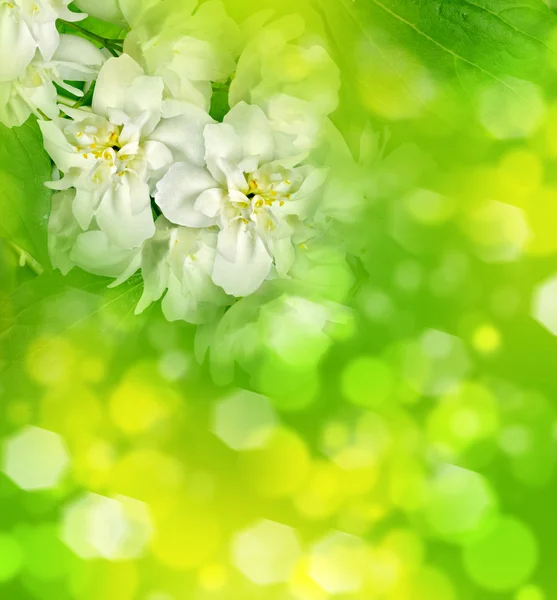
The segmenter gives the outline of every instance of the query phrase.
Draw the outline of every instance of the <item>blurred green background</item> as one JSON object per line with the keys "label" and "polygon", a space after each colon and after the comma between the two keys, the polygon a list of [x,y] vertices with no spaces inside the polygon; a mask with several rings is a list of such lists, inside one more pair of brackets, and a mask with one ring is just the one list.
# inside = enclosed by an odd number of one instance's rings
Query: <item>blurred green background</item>
{"label": "blurred green background", "polygon": [[[0,447],[0,598],[8,600],[327,600],[553,600],[557,595],[554,560],[557,555],[556,483],[557,305],[557,16],[540,0],[317,0],[283,3],[278,12],[298,12],[326,39],[342,73],[341,106],[333,116],[359,164],[345,184],[362,183],[367,195],[364,210],[336,227],[344,250],[325,259],[325,268],[307,271],[328,291],[325,300],[288,296],[257,299],[250,311],[249,331],[232,343],[185,324],[165,322],[158,305],[139,318],[132,314],[142,289],[139,279],[107,292],[105,280],[74,271],[67,278],[48,271],[39,276],[7,241],[0,241]],[[21,185],[35,185],[38,195],[49,168],[43,156],[7,169],[5,158],[20,147],[5,135],[0,145],[3,219],[27,236],[11,200]],[[46,245],[39,226],[28,251],[43,264]],[[232,0],[226,6],[238,18],[253,13],[255,2]],[[19,133],[19,141],[31,149],[36,130],[32,122]],[[233,370],[229,369],[248,344],[254,351]],[[35,222],[45,221],[39,194]],[[197,362],[206,345],[211,346],[204,362]]]}

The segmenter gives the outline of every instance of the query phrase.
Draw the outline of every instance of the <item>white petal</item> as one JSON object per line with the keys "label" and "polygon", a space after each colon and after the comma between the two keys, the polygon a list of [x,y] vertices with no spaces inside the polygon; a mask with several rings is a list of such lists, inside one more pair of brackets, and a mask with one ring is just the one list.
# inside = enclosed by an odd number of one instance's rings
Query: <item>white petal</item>
{"label": "white petal", "polygon": [[162,114],[162,98],[164,86],[163,80],[159,77],[141,76],[135,79],[127,91],[123,108],[124,112],[132,118],[146,113],[148,116],[142,129],[142,134],[147,135],[151,133],[159,122]]}
{"label": "white petal", "polygon": [[176,231],[176,239],[170,255],[171,272],[168,284],[168,292],[162,302],[163,312],[168,320],[184,320],[191,323],[198,324],[213,320],[220,307],[229,302],[228,298],[221,288],[217,287],[213,282],[211,278],[215,257],[216,233],[202,229],[192,230],[188,228],[180,227]]}
{"label": "white petal", "polygon": [[77,167],[84,164],[84,160],[82,156],[78,154],[76,150],[67,140],[59,126],[63,124],[60,120],[56,119],[52,121],[39,121],[39,125],[43,136],[44,144],[46,150],[58,168],[63,172],[67,172],[73,167]]}
{"label": "white petal", "polygon": [[163,143],[172,151],[175,161],[185,161],[202,167],[205,163],[205,145],[203,131],[206,125],[214,123],[213,119],[204,111],[193,105],[183,104],[181,108],[185,113],[175,117],[161,120],[155,130],[150,134],[149,138]]}
{"label": "white petal", "polygon": [[166,69],[161,70],[157,70],[157,74],[163,78],[166,86],[170,92],[171,98],[165,100],[163,104],[165,112],[168,117],[181,113],[181,105],[186,104],[191,104],[207,112],[210,108],[212,93],[212,87],[210,82],[200,81],[179,80],[174,73]]}
{"label": "white petal", "polygon": [[207,166],[217,181],[222,184],[226,184],[226,179],[221,167],[223,161],[230,165],[239,164],[244,157],[242,140],[231,125],[223,124],[211,124],[204,127],[205,155]]}
{"label": "white petal", "polygon": [[0,82],[0,122],[10,128],[22,125],[29,117],[32,113],[31,109],[28,104],[24,101],[20,94],[16,93],[11,82]]}
{"label": "white petal", "polygon": [[60,36],[56,28],[54,19],[52,22],[42,23],[34,22],[31,31],[37,43],[38,48],[43,59],[47,62],[51,60],[59,44]]}
{"label": "white petal", "polygon": [[77,189],[75,199],[73,205],[73,214],[79,224],[83,230],[88,230],[100,200],[99,192],[89,190]]}
{"label": "white petal", "polygon": [[155,196],[155,200],[165,217],[173,223],[190,227],[206,227],[214,224],[216,220],[196,210],[195,205],[197,198],[206,190],[218,187],[217,183],[211,176],[207,170],[187,163],[175,163],[170,169],[163,179],[158,183]]}
{"label": "white petal", "polygon": [[271,249],[273,256],[276,269],[279,277],[285,277],[291,269],[295,259],[295,251],[290,237],[284,237],[277,239],[273,239],[271,245]]}
{"label": "white petal", "polygon": [[42,113],[51,119],[56,119],[59,115],[59,110],[57,104],[57,90],[51,81],[45,81],[42,85],[24,89],[27,93],[27,97],[34,106],[42,111]]}
{"label": "white petal", "polygon": [[162,295],[167,288],[170,269],[168,262],[168,255],[170,250],[172,226],[164,217],[159,217],[155,223],[156,231],[153,237],[145,243],[142,252],[141,266],[144,283],[144,291],[134,313],[139,314],[145,310],[151,303],[157,301]]}
{"label": "white petal", "polygon": [[260,107],[253,105],[249,105],[244,102],[240,102],[230,110],[230,111],[225,117],[223,122],[233,127],[241,139],[243,147],[244,156],[255,156],[259,157],[260,163],[272,161],[274,153],[274,147],[273,134],[270,123]]}
{"label": "white petal", "polygon": [[105,58],[101,51],[90,42],[78,36],[64,34],[60,36],[60,43],[53,57],[53,62],[57,63],[58,72],[63,80],[80,81],[87,81],[94,78],[94,71],[92,68],[100,69],[105,61]]}
{"label": "white petal", "polygon": [[10,8],[5,1],[0,6],[0,82],[10,81],[18,78],[24,74],[27,67],[33,59],[36,51],[37,45],[24,21],[18,17],[16,9]]}
{"label": "white petal", "polygon": [[130,57],[124,54],[117,58],[110,58],[104,65],[100,72],[98,77],[93,100],[93,111],[97,114],[108,117],[108,108],[124,110],[124,108],[129,89],[136,79],[144,75],[143,69]]}
{"label": "white petal", "polygon": [[225,75],[220,71],[219,58],[213,45],[206,41],[187,36],[184,36],[176,43],[172,49],[172,60],[167,67],[171,69],[182,79],[197,81],[218,81]]}
{"label": "white petal", "polygon": [[273,129],[275,131],[276,155],[285,157],[299,154],[316,146],[320,136],[323,118],[311,103],[285,94],[278,94],[270,99],[267,108],[267,113]]}
{"label": "white petal", "polygon": [[292,195],[291,199],[287,202],[277,211],[284,215],[289,214],[294,214],[302,218],[307,217],[314,208],[313,205],[321,198],[315,194],[323,187],[329,172],[327,168],[320,169],[314,169],[307,175],[298,191]]}
{"label": "white petal", "polygon": [[[156,141],[149,141],[143,144],[144,155],[149,169],[157,180],[163,173],[173,162],[173,157],[171,152],[164,143]],[[121,151],[125,151],[123,147]]]}
{"label": "white petal", "polygon": [[125,26],[126,24],[124,17],[119,7],[118,0],[75,0],[75,4],[84,12],[101,20],[120,25]]}
{"label": "white petal", "polygon": [[147,184],[133,175],[127,174],[105,192],[96,213],[96,219],[101,230],[105,232],[112,244],[129,249],[138,247],[155,233],[155,228],[150,203],[149,190]]}
{"label": "white petal", "polygon": [[[219,234],[216,257],[213,274],[213,280],[215,284],[223,288],[226,293],[238,297],[246,296],[256,291],[268,275],[272,265],[272,260],[261,239],[255,232],[247,230],[244,226],[233,224],[229,227],[234,231],[222,230]],[[230,253],[230,242],[235,237],[236,246],[234,256]]]}
{"label": "white petal", "polygon": [[197,198],[194,205],[195,210],[213,219],[217,217],[221,210],[224,202],[226,201],[227,195],[226,191],[220,188],[212,188],[201,193]]}
{"label": "white petal", "polygon": [[74,189],[53,194],[51,198],[51,209],[48,226],[48,248],[50,259],[54,268],[60,270],[63,275],[66,275],[73,267],[75,263],[70,259],[70,252],[76,241],[78,236],[82,231],[74,217],[72,211],[72,207],[75,194]]}
{"label": "white petal", "polygon": [[139,268],[139,250],[123,249],[111,243],[107,235],[101,231],[88,231],[79,235],[70,255],[71,260],[81,268],[96,275],[119,278],[121,283],[124,275],[128,277]]}
{"label": "white petal", "polygon": [[[63,105],[59,105],[60,111],[72,118],[72,120],[79,122],[92,117],[92,113],[88,110],[84,109],[77,109]],[[102,117],[98,117],[98,121],[103,121]]]}

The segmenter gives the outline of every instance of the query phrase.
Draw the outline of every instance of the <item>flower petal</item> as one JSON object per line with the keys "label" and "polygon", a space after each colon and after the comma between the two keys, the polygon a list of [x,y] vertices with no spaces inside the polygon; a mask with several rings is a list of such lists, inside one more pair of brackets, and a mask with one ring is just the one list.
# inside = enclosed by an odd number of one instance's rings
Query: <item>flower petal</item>
{"label": "flower petal", "polygon": [[109,188],[104,195],[96,212],[96,220],[101,230],[107,234],[109,240],[114,244],[120,247],[129,249],[138,247],[155,233],[155,228],[150,203],[149,189],[147,183],[130,174],[125,174],[119,182]]}
{"label": "flower petal", "polygon": [[97,275],[118,278],[118,284],[132,275],[139,268],[140,260],[140,251],[136,249],[130,250],[119,247],[111,243],[109,238],[104,232],[96,230],[80,233],[70,255],[71,260],[79,267],[89,272]]}
{"label": "flower petal", "polygon": [[168,262],[168,257],[171,245],[173,226],[162,216],[157,219],[155,226],[156,230],[153,237],[145,243],[142,251],[141,266],[142,274],[144,282],[144,290],[139,302],[135,310],[135,314],[140,314],[153,302],[157,301],[162,295],[168,286],[168,280],[170,272],[170,268]]}
{"label": "flower petal", "polygon": [[36,41],[40,53],[43,59],[47,62],[51,60],[58,46],[60,39],[60,35],[56,28],[55,22],[54,20],[50,22],[40,23],[36,21],[32,23],[31,30],[32,34]]}
{"label": "flower petal", "polygon": [[10,7],[5,1],[0,6],[0,82],[10,81],[18,78],[24,74],[27,67],[32,60],[35,54],[37,45],[30,32],[25,22],[19,18],[15,9]]}
{"label": "flower petal", "polygon": [[183,114],[170,118],[161,120],[155,130],[150,134],[149,138],[163,143],[171,150],[176,161],[185,161],[198,166],[203,166],[205,162],[205,145],[203,133],[205,126],[214,123],[213,119],[204,111],[196,106],[184,103],[182,106]]}
{"label": "flower petal", "polygon": [[242,143],[244,156],[258,156],[260,163],[272,161],[274,154],[274,146],[273,133],[269,121],[260,107],[253,105],[249,105],[244,102],[240,102],[230,110],[230,111],[225,117],[223,122],[232,126],[241,139]]}
{"label": "flower petal", "polygon": [[144,156],[148,167],[155,179],[159,179],[173,162],[173,157],[171,152],[164,143],[156,141],[148,141],[143,146]]}
{"label": "flower petal", "polygon": [[98,76],[92,107],[94,113],[108,117],[108,108],[124,110],[126,99],[129,93],[129,89],[137,78],[144,76],[143,70],[132,58],[125,54],[117,58],[111,58],[105,63]]}
{"label": "flower petal", "polygon": [[[246,296],[256,291],[268,275],[272,265],[272,260],[261,239],[255,232],[248,230],[243,224],[236,222],[229,225],[228,230],[222,230],[219,234],[213,276],[214,283],[223,288],[226,293],[237,297]],[[230,254],[230,245],[235,242],[235,252]]]}
{"label": "flower petal", "polygon": [[94,216],[99,203],[100,198],[98,192],[90,190],[86,190],[77,188],[75,198],[73,204],[73,213],[75,218],[83,230],[87,230],[89,227]]}
{"label": "flower petal", "polygon": [[177,163],[170,168],[168,172],[158,184],[155,195],[155,201],[167,219],[176,224],[191,227],[206,227],[215,224],[215,219],[206,215],[196,209],[196,201],[203,192],[218,187],[217,183],[207,170],[187,163]]}
{"label": "flower petal", "polygon": [[73,81],[87,81],[94,78],[94,72],[93,67],[99,70],[105,61],[105,58],[101,51],[90,42],[78,36],[64,34],[60,36],[60,43],[53,57],[53,61],[57,63],[57,68],[62,80]]}
{"label": "flower petal", "polygon": [[208,169],[216,180],[222,184],[226,184],[226,178],[222,169],[222,164],[225,163],[230,165],[239,164],[244,157],[242,140],[232,126],[227,124],[211,124],[204,127],[205,153],[205,157]]}
{"label": "flower petal", "polygon": [[73,189],[53,194],[51,200],[51,209],[48,227],[48,248],[50,259],[54,268],[60,270],[63,275],[66,275],[73,267],[75,263],[70,259],[70,253],[79,235],[82,231],[72,212],[72,207],[75,194]]}
{"label": "flower petal", "polygon": [[60,128],[64,122],[60,119],[56,119],[51,121],[39,121],[39,126],[43,135],[44,145],[46,150],[58,168],[65,173],[73,167],[83,166],[84,162],[83,158],[67,140]]}

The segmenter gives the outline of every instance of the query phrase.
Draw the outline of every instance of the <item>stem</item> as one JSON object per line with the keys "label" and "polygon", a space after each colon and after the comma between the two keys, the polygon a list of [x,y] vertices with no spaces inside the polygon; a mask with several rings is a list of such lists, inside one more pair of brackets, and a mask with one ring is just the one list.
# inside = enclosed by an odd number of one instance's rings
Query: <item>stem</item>
{"label": "stem", "polygon": [[112,40],[104,38],[94,33],[89,31],[73,22],[61,21],[67,26],[79,32],[86,37],[97,42],[99,44],[107,49],[114,57],[118,57],[123,52],[123,44],[121,40]]}
{"label": "stem", "polygon": [[9,244],[19,258],[19,263],[20,267],[28,267],[37,275],[41,275],[44,271],[43,267],[27,252],[12,242],[8,241]]}

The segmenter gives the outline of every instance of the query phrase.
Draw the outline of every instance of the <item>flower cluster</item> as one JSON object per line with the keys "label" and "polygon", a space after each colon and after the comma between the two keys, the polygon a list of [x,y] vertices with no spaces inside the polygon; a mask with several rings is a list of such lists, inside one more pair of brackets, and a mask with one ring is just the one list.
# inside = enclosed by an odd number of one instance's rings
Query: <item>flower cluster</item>
{"label": "flower cluster", "polygon": [[[49,226],[49,251],[53,265],[66,275],[75,265],[93,274],[114,278],[112,285],[119,285],[140,270],[145,284],[137,312],[163,297],[162,305],[166,318],[200,324],[209,322],[239,298],[256,293],[268,280],[291,280],[301,253],[328,230],[330,220],[324,200],[332,177],[331,148],[340,142],[328,117],[338,105],[339,72],[321,41],[304,34],[304,22],[298,15],[272,20],[266,12],[255,16],[238,25],[217,1],[205,1],[194,11],[189,2],[166,10],[161,3],[141,2],[131,11],[127,2],[99,2],[97,15],[130,25],[121,52],[106,52],[80,36],[58,34],[56,19],[71,23],[86,16],[67,9],[68,0],[0,1],[1,53],[18,56],[16,61],[0,61],[0,95],[5,99],[0,118],[7,126],[19,125],[33,112],[38,118],[46,150],[55,164],[53,180],[46,184],[54,190]],[[94,10],[94,3],[82,1],[80,7]]]}

